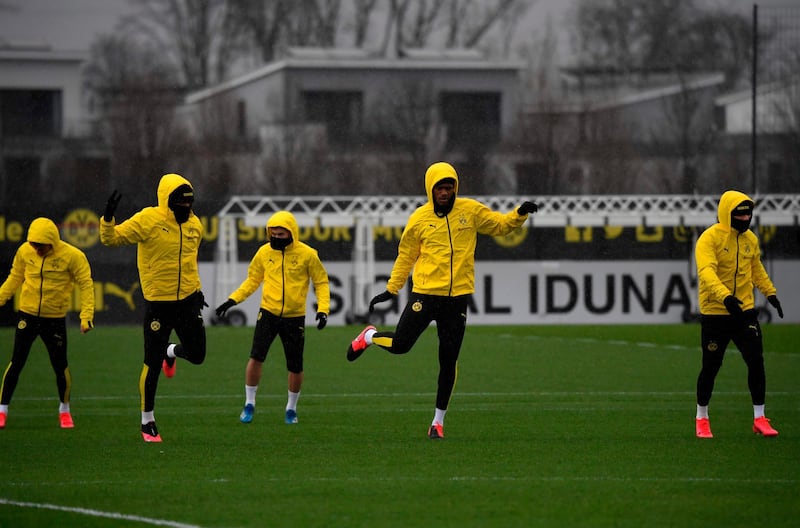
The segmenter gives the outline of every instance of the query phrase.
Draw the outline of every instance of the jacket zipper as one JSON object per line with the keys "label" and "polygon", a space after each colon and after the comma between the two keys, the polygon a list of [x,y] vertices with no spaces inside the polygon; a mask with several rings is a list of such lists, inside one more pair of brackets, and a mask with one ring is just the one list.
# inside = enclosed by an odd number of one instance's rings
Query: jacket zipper
{"label": "jacket zipper", "polygon": [[285,291],[286,287],[285,286],[286,282],[285,271],[285,251],[281,250],[282,259],[281,260],[282,281],[281,290],[282,294],[281,303],[281,307],[280,316],[282,319],[283,315],[285,306]]}
{"label": "jacket zipper", "polygon": [[739,237],[742,233],[738,233],[736,237],[736,261],[735,270],[733,278],[733,296],[736,296],[737,282],[738,271],[739,265]]}
{"label": "jacket zipper", "polygon": [[452,239],[452,235],[449,223],[449,217],[445,214],[445,218],[448,231],[448,236],[450,248],[450,280],[448,296],[452,296],[454,278],[453,273],[454,252]]}
{"label": "jacket zipper", "polygon": [[44,266],[46,257],[43,256],[40,271],[40,296],[38,309],[37,316],[41,316],[41,311],[43,302],[44,280]]}
{"label": "jacket zipper", "polygon": [[182,247],[183,243],[182,229],[182,225],[178,223],[179,229],[179,233],[180,237],[179,242],[179,248],[178,271],[178,280],[176,296],[176,300],[180,300],[181,283],[182,271]]}

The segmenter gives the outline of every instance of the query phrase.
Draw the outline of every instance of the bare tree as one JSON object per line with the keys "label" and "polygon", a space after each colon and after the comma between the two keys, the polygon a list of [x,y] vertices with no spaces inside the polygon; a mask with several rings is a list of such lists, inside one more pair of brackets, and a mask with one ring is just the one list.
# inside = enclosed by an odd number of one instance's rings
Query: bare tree
{"label": "bare tree", "polygon": [[724,72],[730,85],[739,80],[743,71],[750,62],[752,28],[746,16],[721,11],[709,10],[697,6],[693,0],[581,0],[576,6],[571,36],[578,63],[618,71],[720,71]]}
{"label": "bare tree", "polygon": [[451,7],[449,11],[451,15],[447,20],[448,30],[448,38],[445,47],[457,47],[472,48],[478,45],[491,29],[504,20],[508,23],[507,15],[514,14],[519,18],[529,6],[531,2],[520,0],[498,0],[491,2],[476,0],[450,0]]}
{"label": "bare tree", "polygon": [[[407,81],[396,85],[381,94],[369,113],[372,117],[370,135],[375,148],[384,152],[390,156],[399,154],[410,160],[411,171],[423,172],[426,161],[440,157],[444,144],[443,126],[436,119],[436,93],[432,84],[424,81]],[[418,184],[417,180],[398,179],[387,183],[395,193],[406,194],[418,192]]]}
{"label": "bare tree", "polygon": [[671,138],[677,155],[681,162],[681,171],[682,179],[678,190],[683,193],[697,193],[699,187],[700,169],[697,165],[702,155],[708,153],[718,134],[713,122],[713,101],[707,97],[704,101],[699,91],[689,89],[685,75],[680,75],[681,91],[673,97],[664,101],[663,113],[667,125],[665,129]]}
{"label": "bare tree", "polygon": [[[777,141],[783,160],[781,173],[777,181],[769,181],[768,183],[775,192],[789,192],[800,187],[800,73],[795,73],[776,83],[778,85],[766,99],[771,101],[765,112],[775,115],[771,124],[773,134]],[[800,52],[793,53],[796,66],[800,63]],[[794,72],[800,71],[797,67]]]}
{"label": "bare tree", "polygon": [[331,165],[325,161],[330,153],[325,125],[321,124],[309,124],[305,122],[301,104],[297,97],[284,101],[271,94],[267,103],[282,109],[272,121],[261,126],[258,168],[260,184],[268,192],[276,194],[309,194],[311,189],[319,188],[320,182],[324,177],[326,189],[341,192],[344,187],[338,184],[339,175]]}
{"label": "bare tree", "polygon": [[378,0],[354,0],[353,29],[353,42],[356,47],[360,48],[364,46],[366,42],[367,33],[371,22],[372,16],[375,10]]}
{"label": "bare tree", "polygon": [[284,27],[290,15],[292,8],[292,0],[242,0],[231,2],[229,6],[229,22],[226,28],[232,34],[241,34],[243,40],[249,40],[254,44],[260,55],[260,60],[265,63],[273,61],[276,57],[284,35]]}
{"label": "bare tree", "polygon": [[490,32],[501,24],[505,24],[505,29],[511,33],[504,36],[509,39],[515,25],[510,23],[508,16],[512,13],[521,16],[532,4],[534,0],[390,0],[386,16],[382,42],[379,48],[384,55],[406,48],[421,48],[431,46],[436,38],[443,48],[474,48],[482,43]]}
{"label": "bare tree", "polygon": [[561,179],[561,160],[566,159],[578,136],[574,131],[575,123],[570,121],[564,112],[564,103],[561,99],[557,66],[557,43],[552,24],[547,23],[544,35],[521,46],[518,51],[526,63],[522,75],[520,114],[515,121],[514,128],[503,148],[510,152],[524,150],[520,157],[529,161],[521,163],[520,172],[517,176],[517,186],[525,192],[546,193],[556,193]]}
{"label": "bare tree", "polygon": [[102,134],[111,151],[113,183],[129,196],[138,196],[143,193],[149,200],[152,189],[151,185],[169,166],[174,154],[188,149],[188,141],[174,120],[174,109],[179,99],[178,74],[171,63],[165,61],[162,52],[152,47],[143,47],[125,36],[100,36],[93,42],[84,77],[85,86],[96,102],[102,127]]}
{"label": "bare tree", "polygon": [[124,18],[121,26],[138,41],[153,43],[174,61],[182,75],[184,85],[192,90],[222,80],[225,75],[228,63],[232,41],[230,34],[222,29],[227,28],[227,3],[223,0],[132,0],[138,8],[138,13]]}
{"label": "bare tree", "polygon": [[[334,47],[340,30],[341,0],[227,0],[227,12],[228,18],[226,29],[231,38],[243,42],[245,47],[254,47],[258,52],[261,61],[265,63],[275,60],[286,46],[303,46]],[[374,7],[368,2],[359,2],[360,6],[369,11]],[[366,25],[360,28],[366,32]]]}

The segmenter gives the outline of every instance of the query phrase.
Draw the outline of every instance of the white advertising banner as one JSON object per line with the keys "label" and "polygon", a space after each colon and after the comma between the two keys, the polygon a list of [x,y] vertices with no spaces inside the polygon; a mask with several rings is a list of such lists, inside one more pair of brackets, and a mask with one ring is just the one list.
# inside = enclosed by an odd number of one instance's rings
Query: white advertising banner
{"label": "white advertising banner", "polygon": [[[687,262],[678,260],[649,261],[530,261],[476,262],[475,294],[468,318],[469,324],[657,324],[683,322],[686,315],[697,312],[696,290],[691,280]],[[330,324],[341,325],[367,314],[353,314],[354,298],[353,264],[349,262],[325,263],[330,279],[331,301]],[[772,309],[772,322],[800,322],[800,260],[773,260],[767,268],[778,290],[786,318],[779,321]],[[400,295],[397,303],[387,302],[376,306],[376,316],[388,325],[395,325],[409,293],[406,288]],[[200,263],[204,290],[212,309],[226,299],[213,299],[214,283],[214,263]],[[372,291],[364,293],[367,299],[383,291],[393,262],[376,262],[376,279]],[[246,325],[254,325],[261,295],[260,289],[237,308],[246,316]],[[309,291],[308,323],[313,322],[313,289]],[[247,274],[247,263],[239,263],[237,274],[243,281]],[[756,295],[759,307],[765,304],[763,297]]]}

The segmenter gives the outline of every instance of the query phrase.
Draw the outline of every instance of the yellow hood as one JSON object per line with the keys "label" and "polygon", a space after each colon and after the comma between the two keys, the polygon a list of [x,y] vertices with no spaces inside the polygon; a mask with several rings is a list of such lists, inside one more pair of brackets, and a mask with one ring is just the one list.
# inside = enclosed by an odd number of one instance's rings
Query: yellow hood
{"label": "yellow hood", "polygon": [[273,214],[269,219],[266,225],[267,229],[267,236],[269,236],[269,228],[274,227],[281,227],[290,231],[292,237],[292,241],[295,242],[299,240],[299,228],[296,220],[292,213],[285,211],[279,211]]}
{"label": "yellow hood", "polygon": [[729,190],[722,194],[718,207],[718,222],[723,225],[729,228],[731,227],[731,214],[733,210],[743,202],[750,202],[750,206],[753,207],[755,202],[747,195],[739,191]]}
{"label": "yellow hood", "polygon": [[171,173],[169,174],[165,174],[160,180],[157,191],[158,205],[161,208],[168,209],[168,203],[169,195],[179,187],[182,185],[188,185],[193,188],[190,182],[179,174]]}
{"label": "yellow hood", "polygon": [[28,230],[27,241],[42,244],[50,244],[55,248],[61,241],[58,228],[54,222],[47,218],[40,217],[33,220],[30,225]]}
{"label": "yellow hood", "polygon": [[430,204],[434,204],[434,202],[432,193],[433,189],[438,182],[446,178],[451,178],[455,181],[454,185],[455,195],[458,196],[458,189],[459,181],[456,171],[453,166],[445,162],[438,162],[433,164],[426,170],[425,177],[425,185],[427,197]]}

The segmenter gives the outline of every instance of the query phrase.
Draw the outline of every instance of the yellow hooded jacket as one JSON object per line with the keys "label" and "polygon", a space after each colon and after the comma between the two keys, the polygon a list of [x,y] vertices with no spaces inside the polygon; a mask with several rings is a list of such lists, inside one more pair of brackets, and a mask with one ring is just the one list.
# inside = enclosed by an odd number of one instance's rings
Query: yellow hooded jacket
{"label": "yellow hooded jacket", "polygon": [[248,298],[263,282],[262,297],[260,307],[276,316],[283,317],[299,317],[305,315],[310,279],[313,284],[318,307],[317,311],[329,315],[330,297],[328,276],[316,250],[299,240],[299,229],[295,218],[289,211],[278,211],[271,216],[266,225],[268,234],[270,227],[282,227],[290,231],[293,241],[282,251],[272,248],[269,243],[262,245],[251,261],[248,268],[248,276],[229,297],[238,304]]}
{"label": "yellow hooded jacket", "polygon": [[[449,163],[439,162],[428,167],[425,176],[425,185],[428,202],[415,210],[410,216],[399,242],[398,252],[386,290],[396,295],[403,286],[412,270],[413,291],[422,294],[444,296],[457,296],[474,293],[474,257],[478,233],[494,236],[505,235],[522,226],[529,215],[520,215],[514,210],[504,214],[492,210],[485,205],[473,199],[458,197],[458,177],[454,168]],[[452,178],[455,182],[456,197],[451,211],[445,216],[438,216],[434,209],[433,189],[437,183],[446,178]]]}
{"label": "yellow hooded jacket", "polygon": [[696,243],[695,254],[699,284],[698,289],[700,313],[707,315],[725,315],[730,314],[723,303],[724,298],[733,294],[743,303],[741,309],[746,310],[755,308],[753,289],[754,285],[766,296],[776,294],[776,289],[770,279],[761,261],[761,253],[757,236],[750,229],[741,234],[731,226],[731,214],[734,208],[745,201],[754,202],[748,195],[738,191],[729,190],[722,194],[718,207],[718,222],[704,231]]}
{"label": "yellow hooded jacket", "polygon": [[191,186],[190,182],[178,174],[165,174],[160,180],[157,191],[158,205],[154,207],[146,207],[119,225],[115,225],[114,220],[107,222],[101,216],[100,225],[100,237],[103,244],[112,247],[137,244],[137,265],[144,298],[148,301],[173,301],[182,300],[201,289],[198,262],[198,253],[203,233],[203,225],[193,211],[186,222],[179,224],[168,206],[169,195],[183,184]]}
{"label": "yellow hooded jacket", "polygon": [[[0,288],[0,305],[5,304],[21,286],[19,302],[19,310],[30,315],[48,318],[64,318],[71,305],[71,298],[76,282],[79,288],[81,307],[80,318],[82,322],[92,321],[94,316],[94,290],[90,266],[88,260],[82,251],[60,239],[59,231],[54,222],[46,218],[37,218],[31,222],[28,231],[27,242],[20,246],[15,255],[9,276]],[[52,251],[44,257],[39,256],[29,242],[52,245]]]}

